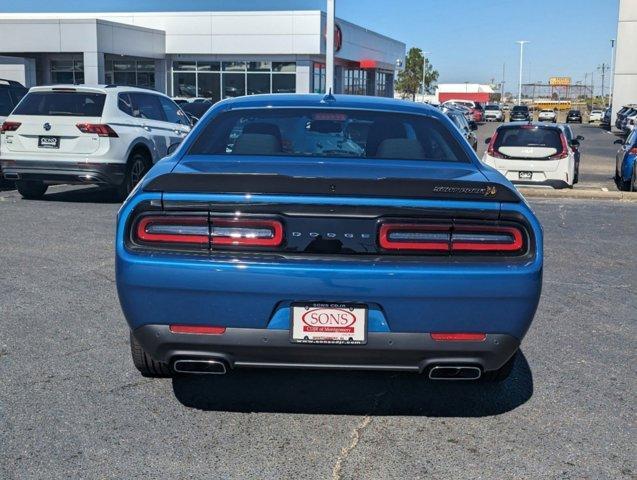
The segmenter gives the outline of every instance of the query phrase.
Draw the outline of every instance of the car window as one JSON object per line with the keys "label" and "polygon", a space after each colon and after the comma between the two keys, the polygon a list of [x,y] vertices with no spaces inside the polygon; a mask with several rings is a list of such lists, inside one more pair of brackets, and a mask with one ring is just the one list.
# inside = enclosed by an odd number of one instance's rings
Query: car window
{"label": "car window", "polygon": [[133,116],[133,108],[130,96],[128,93],[118,93],[118,109],[128,115]]}
{"label": "car window", "polygon": [[131,93],[130,95],[132,99],[133,109],[133,116],[145,119],[165,121],[163,110],[159,101],[160,97],[156,95],[143,93]]}
{"label": "car window", "polygon": [[628,145],[632,146],[636,144],[637,144],[637,130],[633,130],[626,140],[625,144]]}
{"label": "car window", "polygon": [[19,87],[15,87],[9,89],[13,102],[14,106],[18,104],[23,97],[28,93],[28,89]]}
{"label": "car window", "polygon": [[160,102],[164,112],[165,117],[167,122],[178,124],[186,125],[189,123],[185,115],[173,101],[165,97],[159,97]]}
{"label": "car window", "polygon": [[256,109],[223,113],[212,119],[199,133],[189,153],[197,155],[226,155],[329,157],[342,157],[470,162],[460,143],[445,124],[436,119],[419,115],[395,114],[356,110],[286,109]]}
{"label": "car window", "polygon": [[524,113],[528,112],[528,107],[524,106],[514,106],[512,110],[514,112],[524,112]]}
{"label": "car window", "polygon": [[13,114],[20,115],[66,116],[74,116],[101,117],[105,100],[105,95],[100,93],[69,91],[39,91],[28,93],[16,108]]}
{"label": "car window", "polygon": [[553,128],[525,127],[506,127],[498,130],[496,140],[494,144],[495,150],[504,147],[548,147],[556,149],[558,151],[562,151],[562,144],[559,130]]}
{"label": "car window", "polygon": [[9,89],[5,88],[0,88],[0,116],[8,116],[13,109],[13,102],[11,98],[9,93]]}

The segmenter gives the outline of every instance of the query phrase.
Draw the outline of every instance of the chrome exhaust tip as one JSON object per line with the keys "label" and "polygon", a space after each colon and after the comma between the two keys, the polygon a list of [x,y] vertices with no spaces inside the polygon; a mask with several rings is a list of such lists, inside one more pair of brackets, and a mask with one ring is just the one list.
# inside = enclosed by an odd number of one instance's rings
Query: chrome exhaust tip
{"label": "chrome exhaust tip", "polygon": [[175,361],[173,365],[174,371],[178,373],[191,374],[202,374],[222,375],[228,372],[225,362],[218,360],[209,359],[205,360],[191,359],[181,359]]}
{"label": "chrome exhaust tip", "polygon": [[432,367],[429,371],[429,379],[434,380],[477,380],[482,376],[482,371],[480,367],[474,366],[452,365],[439,365]]}
{"label": "chrome exhaust tip", "polygon": [[20,179],[20,175],[17,173],[4,173],[4,178],[7,180],[18,180]]}

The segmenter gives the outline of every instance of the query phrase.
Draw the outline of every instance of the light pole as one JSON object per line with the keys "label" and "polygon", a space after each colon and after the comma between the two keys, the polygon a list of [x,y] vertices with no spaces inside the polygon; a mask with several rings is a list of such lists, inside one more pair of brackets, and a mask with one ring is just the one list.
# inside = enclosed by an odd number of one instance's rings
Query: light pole
{"label": "light pole", "polygon": [[523,61],[523,55],[524,45],[531,42],[527,41],[516,41],[520,46],[520,52],[519,71],[519,75],[518,98],[518,105],[521,105],[522,87],[522,83]]}
{"label": "light pole", "polygon": [[614,68],[615,46],[615,39],[611,39],[611,57],[610,68],[609,95],[608,106],[610,107],[612,103],[612,99],[614,82]]}
{"label": "light pole", "polygon": [[326,93],[334,93],[334,42],[335,20],[335,0],[327,0],[327,23],[326,30],[327,28],[326,37]]}
{"label": "light pole", "polygon": [[432,52],[426,52],[422,51],[423,59],[423,63],[422,84],[422,101],[424,104],[425,100],[425,80],[427,61],[427,55],[431,53]]}

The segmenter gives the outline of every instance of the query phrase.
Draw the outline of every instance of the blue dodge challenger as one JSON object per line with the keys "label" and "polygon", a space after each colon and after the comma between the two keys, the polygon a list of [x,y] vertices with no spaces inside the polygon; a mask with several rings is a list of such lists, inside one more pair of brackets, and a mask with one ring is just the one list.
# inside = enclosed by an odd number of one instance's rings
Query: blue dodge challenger
{"label": "blue dodge challenger", "polygon": [[119,212],[116,239],[116,276],[120,302],[129,326],[133,364],[145,375],[220,374],[239,367],[274,367],[391,370],[422,373],[431,379],[501,381],[509,375],[522,339],[534,316],[541,293],[543,257],[541,226],[525,201],[502,175],[481,163],[465,139],[444,114],[425,105],[380,98],[322,95],[262,95],[225,100],[212,107],[173,154],[156,164],[130,195]]}

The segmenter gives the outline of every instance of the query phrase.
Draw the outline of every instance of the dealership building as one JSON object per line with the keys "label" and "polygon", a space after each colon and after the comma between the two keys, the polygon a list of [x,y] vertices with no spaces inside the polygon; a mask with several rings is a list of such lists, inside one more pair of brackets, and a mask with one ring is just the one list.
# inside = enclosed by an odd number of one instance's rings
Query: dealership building
{"label": "dealership building", "polygon": [[637,47],[637,6],[637,2],[633,0],[620,0],[619,11],[619,16],[617,36],[617,45],[613,83],[613,122],[617,112],[623,105],[630,104],[637,104]]}
{"label": "dealership building", "polygon": [[[155,89],[176,97],[205,97],[213,100],[249,94],[270,93],[325,93],[326,14],[320,11],[201,11],[203,12],[49,13],[0,14],[0,77],[19,81],[27,86],[48,84],[73,83],[133,85]],[[395,72],[405,55],[406,44],[337,18],[335,33],[335,93],[392,96]]]}

